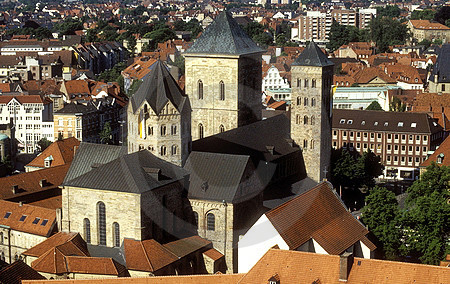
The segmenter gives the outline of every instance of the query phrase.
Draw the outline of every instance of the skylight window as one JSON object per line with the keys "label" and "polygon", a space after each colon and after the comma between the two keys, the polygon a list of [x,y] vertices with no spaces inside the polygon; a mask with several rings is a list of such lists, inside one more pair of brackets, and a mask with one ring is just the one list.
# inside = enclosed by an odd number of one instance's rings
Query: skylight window
{"label": "skylight window", "polygon": [[349,120],[348,119],[347,124],[352,124],[353,122],[353,120]]}
{"label": "skylight window", "polygon": [[48,223],[48,219],[44,219],[41,224],[41,226],[44,226]]}
{"label": "skylight window", "polygon": [[398,127],[403,127],[403,122],[398,122]]}
{"label": "skylight window", "polygon": [[19,220],[19,221],[23,222],[26,218],[27,216],[26,215],[22,215]]}
{"label": "skylight window", "polygon": [[361,125],[365,125],[365,121],[363,120],[361,123]]}
{"label": "skylight window", "polygon": [[341,119],[340,122],[340,124],[345,124],[346,119],[345,121],[345,119]]}
{"label": "skylight window", "polygon": [[388,126],[389,123],[388,122],[384,122],[384,126]]}
{"label": "skylight window", "polygon": [[4,217],[5,219],[9,218],[12,213],[10,212],[6,212],[5,216]]}
{"label": "skylight window", "polygon": [[418,125],[414,122],[412,124],[411,122],[411,127],[414,128]]}
{"label": "skylight window", "polygon": [[40,220],[42,218],[36,217],[34,221],[33,220],[32,224],[37,224]]}

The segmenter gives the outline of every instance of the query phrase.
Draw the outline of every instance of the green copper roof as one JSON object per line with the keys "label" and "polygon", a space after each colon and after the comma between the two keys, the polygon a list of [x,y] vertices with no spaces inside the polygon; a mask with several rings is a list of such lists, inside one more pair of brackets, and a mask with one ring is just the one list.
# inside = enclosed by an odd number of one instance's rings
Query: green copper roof
{"label": "green copper roof", "polygon": [[223,12],[218,15],[214,22],[209,25],[202,34],[186,52],[188,54],[221,54],[240,55],[261,52],[265,51],[257,46],[252,40],[240,27],[230,14],[226,12]]}
{"label": "green copper roof", "polygon": [[294,62],[292,65],[303,66],[314,66],[321,67],[334,65],[320,49],[314,41],[311,41],[307,47],[305,49]]}

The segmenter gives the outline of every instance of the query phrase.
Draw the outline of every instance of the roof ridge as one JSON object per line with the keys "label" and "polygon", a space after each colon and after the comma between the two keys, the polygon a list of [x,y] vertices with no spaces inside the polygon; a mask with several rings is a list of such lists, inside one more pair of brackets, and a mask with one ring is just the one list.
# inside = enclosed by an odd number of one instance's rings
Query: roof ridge
{"label": "roof ridge", "polygon": [[139,241],[145,256],[147,260],[150,267],[151,271],[155,271],[152,262],[151,262],[146,250],[143,243],[145,241]]}

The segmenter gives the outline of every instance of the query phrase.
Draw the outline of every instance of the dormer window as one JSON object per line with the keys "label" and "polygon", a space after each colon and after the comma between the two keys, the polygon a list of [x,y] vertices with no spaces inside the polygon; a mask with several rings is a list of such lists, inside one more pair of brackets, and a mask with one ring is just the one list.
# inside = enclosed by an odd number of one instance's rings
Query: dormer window
{"label": "dormer window", "polygon": [[374,123],[374,126],[377,126],[378,124],[378,122],[376,120]]}
{"label": "dormer window", "polygon": [[418,123],[413,122],[412,124],[411,122],[411,127],[414,128],[416,128],[417,124]]}
{"label": "dormer window", "polygon": [[442,164],[444,158],[444,154],[442,153],[440,153],[437,157],[437,162],[438,164]]}
{"label": "dormer window", "polygon": [[363,120],[361,123],[361,125],[365,125],[365,121]]}
{"label": "dormer window", "polygon": [[340,122],[340,124],[345,124],[346,120],[345,119],[341,119]]}
{"label": "dormer window", "polygon": [[398,127],[403,127],[403,122],[398,122]]}
{"label": "dormer window", "polygon": [[348,119],[347,124],[352,124],[353,122],[353,120],[349,120]]}
{"label": "dormer window", "polygon": [[388,126],[388,122],[386,122],[385,121],[384,126]]}
{"label": "dormer window", "polygon": [[274,274],[271,278],[268,279],[268,284],[280,284],[280,276],[278,274]]}

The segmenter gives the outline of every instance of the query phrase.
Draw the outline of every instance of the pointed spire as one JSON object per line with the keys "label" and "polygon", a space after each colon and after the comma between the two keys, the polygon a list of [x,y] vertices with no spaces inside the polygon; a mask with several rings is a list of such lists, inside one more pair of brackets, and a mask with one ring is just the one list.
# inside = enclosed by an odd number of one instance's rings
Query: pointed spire
{"label": "pointed spire", "polygon": [[321,50],[314,41],[311,41],[307,47],[305,49],[294,62],[292,65],[303,66],[314,66],[321,67],[333,65],[335,64],[328,59],[328,58]]}
{"label": "pointed spire", "polygon": [[182,91],[175,80],[169,72],[167,68],[161,60],[157,60],[150,68],[152,69],[147,76],[145,76],[141,85],[131,99],[132,106],[134,112],[146,101],[157,115],[158,115],[167,103],[169,100],[180,113],[186,99],[186,95]]}
{"label": "pointed spire", "polygon": [[217,16],[213,23],[208,26],[202,34],[185,53],[202,54],[225,54],[240,55],[260,52],[264,52],[264,50],[257,46],[255,42],[242,30],[238,24],[228,12],[223,12]]}

